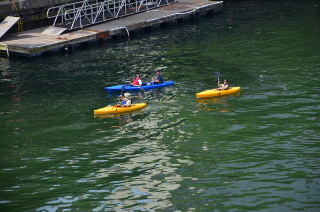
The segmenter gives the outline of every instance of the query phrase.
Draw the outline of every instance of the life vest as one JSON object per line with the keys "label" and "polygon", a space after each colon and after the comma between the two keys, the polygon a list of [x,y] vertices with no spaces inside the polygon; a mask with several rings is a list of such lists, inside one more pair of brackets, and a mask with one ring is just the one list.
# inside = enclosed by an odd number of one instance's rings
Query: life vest
{"label": "life vest", "polygon": [[132,101],[131,102],[132,105],[133,101],[128,99],[124,99],[126,100],[123,100],[121,105],[126,105],[128,101]]}
{"label": "life vest", "polygon": [[139,85],[139,82],[140,78],[135,78],[133,82],[133,85]]}

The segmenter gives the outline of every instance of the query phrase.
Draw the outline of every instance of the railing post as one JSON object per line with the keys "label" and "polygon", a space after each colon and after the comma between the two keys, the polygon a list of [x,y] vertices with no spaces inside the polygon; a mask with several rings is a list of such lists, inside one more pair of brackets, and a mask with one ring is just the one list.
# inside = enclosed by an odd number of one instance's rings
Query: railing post
{"label": "railing post", "polygon": [[5,44],[0,44],[1,45],[5,46],[6,48],[7,55],[9,58],[9,53],[8,46]]}

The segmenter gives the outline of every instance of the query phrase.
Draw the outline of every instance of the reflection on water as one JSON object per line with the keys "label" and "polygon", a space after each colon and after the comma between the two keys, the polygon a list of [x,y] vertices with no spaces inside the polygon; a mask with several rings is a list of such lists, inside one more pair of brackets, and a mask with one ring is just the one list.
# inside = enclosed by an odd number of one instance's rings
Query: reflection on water
{"label": "reflection on water", "polygon": [[0,57],[0,70],[4,71],[2,73],[4,76],[5,74],[4,70],[8,70],[6,69],[10,68],[9,61],[9,59]]}
{"label": "reflection on water", "polygon": [[[123,174],[124,175],[134,175],[128,180],[122,178],[113,183],[111,193],[106,197],[107,201],[101,203],[99,208],[103,209],[107,208],[113,210],[120,210],[124,208],[131,210],[150,210],[163,209],[173,204],[168,200],[171,196],[170,192],[178,188],[180,186],[179,182],[183,179],[180,175],[176,174],[176,170],[179,164],[172,164],[170,161],[173,153],[165,149],[165,145],[160,145],[159,142],[147,139],[143,139],[143,135],[140,135],[142,140],[125,148],[120,149],[118,152],[109,155],[111,160],[112,158],[118,159],[124,155],[132,155],[128,161],[122,163],[118,163],[109,168],[104,168],[97,171],[94,177],[89,178],[106,178]],[[140,151],[140,154],[135,153]]]}
{"label": "reflection on water", "polygon": [[94,118],[102,119],[109,118],[113,118],[117,120],[119,124],[119,126],[114,126],[112,127],[117,127],[124,126],[126,124],[134,121],[134,116],[144,115],[146,113],[144,108],[139,110],[131,112],[120,113],[116,114],[112,114],[98,115],[94,115]]}
{"label": "reflection on water", "polygon": [[[177,173],[177,169],[183,164],[192,166],[193,162],[187,159],[182,160],[178,159],[176,163],[172,162],[174,158],[180,156],[169,150],[166,145],[157,137],[162,136],[160,126],[167,130],[169,126],[163,126],[163,121],[154,118],[147,121],[148,124],[130,122],[113,136],[107,135],[105,139],[96,141],[99,145],[106,146],[117,145],[123,142],[123,138],[133,140],[126,145],[121,145],[120,148],[108,150],[106,147],[104,151],[98,151],[96,155],[84,154],[78,156],[67,163],[73,167],[80,167],[84,165],[83,162],[90,158],[90,166],[97,167],[85,176],[75,181],[80,188],[87,184],[87,190],[83,191],[80,196],[61,196],[52,201],[47,202],[45,206],[37,209],[40,210],[51,210],[55,207],[62,208],[68,208],[77,203],[86,200],[100,199],[94,202],[92,211],[131,211],[135,210],[144,211],[154,211],[160,209],[164,210],[172,205],[170,199],[172,196],[171,192],[179,188],[182,180],[187,178],[182,176]],[[133,135],[132,132],[139,129],[139,133]],[[100,136],[107,132],[99,132]]]}
{"label": "reflection on water", "polygon": [[241,96],[241,92],[236,92],[238,93],[223,96],[207,98],[197,98],[196,100],[198,104],[198,109],[208,111],[229,112],[232,112],[234,108],[230,108],[229,100],[233,98],[235,98]]}

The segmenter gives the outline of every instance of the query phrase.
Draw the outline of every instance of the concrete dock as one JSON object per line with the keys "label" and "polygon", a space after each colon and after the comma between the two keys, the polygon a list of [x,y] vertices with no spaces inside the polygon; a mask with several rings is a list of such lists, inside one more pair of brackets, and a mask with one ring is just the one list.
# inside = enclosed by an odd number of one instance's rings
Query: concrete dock
{"label": "concrete dock", "polygon": [[85,43],[89,43],[111,38],[118,35],[125,35],[130,36],[130,32],[141,30],[145,28],[157,26],[167,23],[175,23],[178,21],[192,18],[197,19],[210,12],[214,13],[219,12],[222,10],[223,1],[193,0],[181,0],[181,1],[165,6],[145,12],[139,13],[98,24],[85,27],[85,28],[67,31],[60,35],[52,35],[42,34],[48,27],[39,28],[14,34],[8,35],[0,39],[0,50],[3,55],[9,54],[10,56],[36,57],[41,55],[72,48]]}

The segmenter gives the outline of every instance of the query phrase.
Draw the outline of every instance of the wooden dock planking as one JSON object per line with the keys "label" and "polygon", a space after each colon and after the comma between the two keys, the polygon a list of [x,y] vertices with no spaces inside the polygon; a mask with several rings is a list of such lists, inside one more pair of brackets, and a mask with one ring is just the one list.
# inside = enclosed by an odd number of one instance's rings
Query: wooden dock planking
{"label": "wooden dock planking", "polygon": [[[129,33],[129,31],[133,31],[157,25],[168,22],[173,22],[179,19],[194,17],[197,13],[197,17],[202,13],[210,11],[220,11],[222,6],[223,1],[191,0],[183,0],[183,1],[148,11],[116,19],[102,23],[71,31],[68,31],[60,35],[51,35],[41,34],[47,27],[39,28],[10,35],[0,41],[0,43],[5,44],[8,48],[11,55],[18,55],[28,57],[32,57],[41,55],[46,52],[62,50],[66,47],[77,45],[88,42],[93,42],[102,39],[110,38],[110,37],[124,33]],[[7,50],[2,46],[0,44],[0,51],[4,52]]]}

